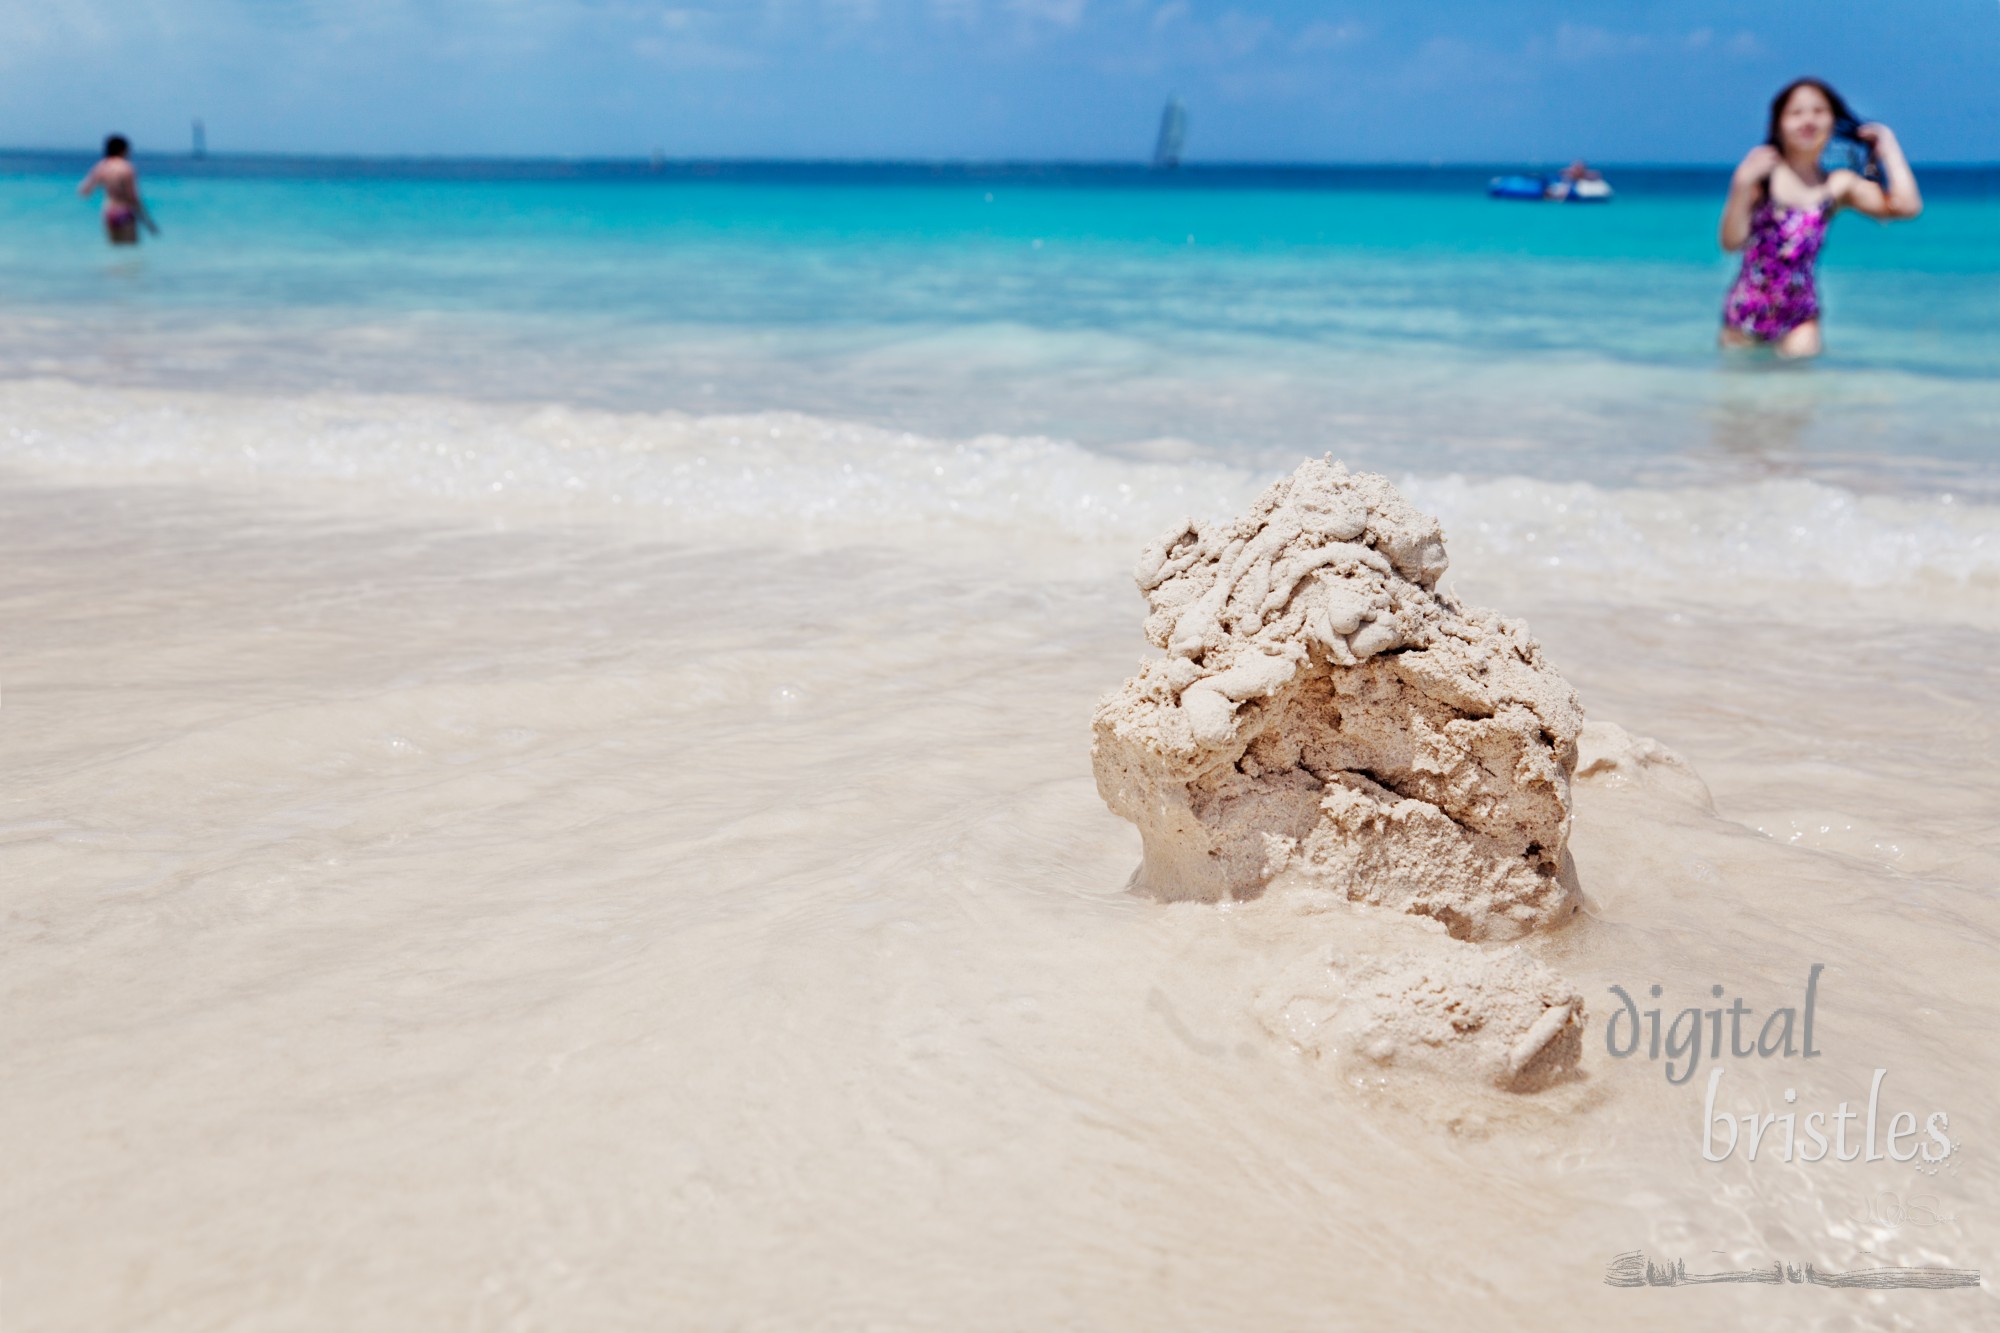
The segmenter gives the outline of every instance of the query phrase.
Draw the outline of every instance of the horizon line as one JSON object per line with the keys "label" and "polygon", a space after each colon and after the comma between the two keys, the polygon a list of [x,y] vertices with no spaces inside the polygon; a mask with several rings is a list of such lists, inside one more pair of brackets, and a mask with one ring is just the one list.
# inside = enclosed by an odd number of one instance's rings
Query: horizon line
{"label": "horizon line", "polygon": [[[1157,168],[1144,158],[930,157],[857,156],[817,157],[737,155],[688,156],[413,152],[379,153],[274,150],[162,151],[134,149],[133,158],[184,164],[211,162],[312,162],[428,165],[613,166],[650,169],[718,167],[882,167],[937,169],[1053,168],[1132,171],[1167,178],[1190,171],[1318,171],[1395,169],[1417,171],[1481,170],[1565,165],[1576,158],[1362,159],[1331,160],[1247,159],[1184,160],[1172,168]],[[1619,170],[1733,170],[1731,162],[1595,158],[1592,165]],[[0,157],[97,158],[100,150],[89,147],[0,147]],[[2000,169],[2000,160],[1946,160],[1912,162],[1912,167],[1952,170]]]}

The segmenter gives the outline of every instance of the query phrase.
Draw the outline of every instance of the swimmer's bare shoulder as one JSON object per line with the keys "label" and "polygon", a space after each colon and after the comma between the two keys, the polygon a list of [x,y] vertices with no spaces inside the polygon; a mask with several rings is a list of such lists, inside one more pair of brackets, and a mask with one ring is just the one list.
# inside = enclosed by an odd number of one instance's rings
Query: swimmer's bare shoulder
{"label": "swimmer's bare shoulder", "polygon": [[78,187],[78,194],[86,196],[101,187],[105,191],[107,203],[134,206],[137,200],[136,172],[130,162],[124,158],[107,156],[99,160],[90,170]]}

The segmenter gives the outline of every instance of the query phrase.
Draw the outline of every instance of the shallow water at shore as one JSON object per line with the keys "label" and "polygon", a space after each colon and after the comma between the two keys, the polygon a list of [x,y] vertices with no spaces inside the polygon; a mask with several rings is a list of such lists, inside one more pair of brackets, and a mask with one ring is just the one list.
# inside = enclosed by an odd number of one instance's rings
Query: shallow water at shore
{"label": "shallow water at shore", "polygon": [[940,439],[1046,436],[1108,454],[1168,448],[1273,472],[1327,448],[1375,470],[1667,486],[1790,475],[1874,491],[1994,491],[1989,445],[2000,433],[2000,338],[1990,314],[2000,300],[2000,175],[1971,170],[1937,176],[1925,218],[1900,228],[1841,218],[1821,264],[1829,355],[1809,369],[1716,355],[1714,327],[1736,260],[1714,248],[1717,182],[1632,170],[1616,205],[1602,209],[1506,205],[1461,188],[1293,190],[958,181],[927,183],[158,179],[156,205],[169,231],[132,254],[107,255],[58,174],[0,174],[1,379],[45,377],[158,389],[290,394],[379,392],[695,416],[783,411]]}

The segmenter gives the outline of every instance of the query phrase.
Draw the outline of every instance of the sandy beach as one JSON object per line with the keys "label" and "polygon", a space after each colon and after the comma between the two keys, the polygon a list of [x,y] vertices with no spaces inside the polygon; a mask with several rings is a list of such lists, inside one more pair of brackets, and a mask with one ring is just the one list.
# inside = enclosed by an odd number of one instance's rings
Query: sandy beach
{"label": "sandy beach", "polygon": [[[903,500],[903,520],[714,512],[680,533],[543,496],[509,510],[350,475],[259,475],[230,436],[286,410],[349,422],[458,413],[467,438],[495,439],[499,408],[386,398],[309,407],[195,396],[99,397],[54,382],[8,388],[15,419],[42,422],[0,482],[6,977],[1,1126],[13,1202],[0,1225],[0,1328],[702,1327],[1690,1327],[1984,1328],[1994,1289],[1872,1292],[1799,1285],[1620,1289],[1603,1279],[1624,1252],[1698,1272],[1809,1263],[1825,1274],[1889,1265],[1993,1270],[1995,950],[1996,611],[1987,513],[1970,513],[1959,555],[1894,564],[1899,501],[1857,502],[1847,518],[1884,542],[1860,578],[1829,577],[1839,552],[1638,573],[1608,542],[1581,568],[1539,554],[1616,514],[1632,551],[1683,502],[1600,490],[1410,482],[1444,519],[1458,595],[1526,619],[1589,713],[1681,755],[1711,795],[1627,766],[1578,777],[1572,848],[1588,907],[1571,925],[1523,943],[1574,981],[1590,1010],[1580,1075],[1534,1097],[1356,1074],[1287,1028],[1282,980],[1317,950],[1365,947],[1379,922],[1280,885],[1252,902],[1161,904],[1126,892],[1140,843],[1092,787],[1090,711],[1147,654],[1130,562],[1176,509],[1226,517],[1272,478],[1252,469],[1123,462],[1069,481],[1128,508],[1081,528],[952,519],[949,487]],[[1798,1005],[1816,963],[1818,1059],[1724,1060],[1730,1114],[1863,1103],[1880,1068],[1882,1113],[1947,1111],[1954,1150],[1944,1163],[1704,1161],[1702,1079],[1671,1085],[1659,1061],[1606,1054],[1613,985],[1667,1007]],[[94,467],[62,453],[67,438],[174,415],[206,422],[212,453]],[[1710,515],[1771,513],[1776,492],[1707,496]],[[1563,536],[1561,509],[1591,501],[1599,521]],[[966,448],[924,443],[942,473]]]}

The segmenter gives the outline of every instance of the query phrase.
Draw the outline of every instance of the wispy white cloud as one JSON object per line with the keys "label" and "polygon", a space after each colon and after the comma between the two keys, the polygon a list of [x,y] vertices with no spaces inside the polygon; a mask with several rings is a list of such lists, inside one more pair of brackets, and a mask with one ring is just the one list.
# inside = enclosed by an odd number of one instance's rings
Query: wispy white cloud
{"label": "wispy white cloud", "polygon": [[642,31],[631,40],[632,53],[650,63],[676,70],[747,70],[760,67],[765,61],[758,49],[733,37],[712,11],[677,7],[660,10],[655,17],[656,31]]}
{"label": "wispy white cloud", "polygon": [[1326,20],[1314,20],[1296,34],[1289,47],[1292,51],[1300,54],[1338,50],[1354,45],[1365,39],[1369,30],[1363,25],[1354,21],[1335,22]]}
{"label": "wispy white cloud", "polygon": [[1088,0],[1003,0],[1007,9],[1027,21],[1045,24],[1056,28],[1075,29],[1082,21],[1086,11]]}
{"label": "wispy white cloud", "polygon": [[981,0],[926,0],[926,7],[934,19],[941,23],[968,28],[976,26],[981,16]]}
{"label": "wispy white cloud", "polygon": [[1617,33],[1598,26],[1564,22],[1557,27],[1552,44],[1552,52],[1555,59],[1567,62],[1599,61],[1647,51],[1653,47],[1655,41],[1650,35],[1638,33]]}
{"label": "wispy white cloud", "polygon": [[1224,60],[1239,60],[1259,50],[1273,29],[1273,22],[1267,17],[1250,15],[1231,9],[1218,18],[1212,28],[1212,53]]}
{"label": "wispy white cloud", "polygon": [[1413,53],[1400,61],[1386,65],[1377,77],[1382,85],[1400,94],[1445,92],[1456,94],[1466,90],[1485,90],[1533,83],[1539,76],[1532,63],[1455,36],[1437,36],[1424,41]]}
{"label": "wispy white cloud", "polygon": [[822,0],[825,9],[837,22],[849,25],[871,25],[881,17],[881,0]]}

